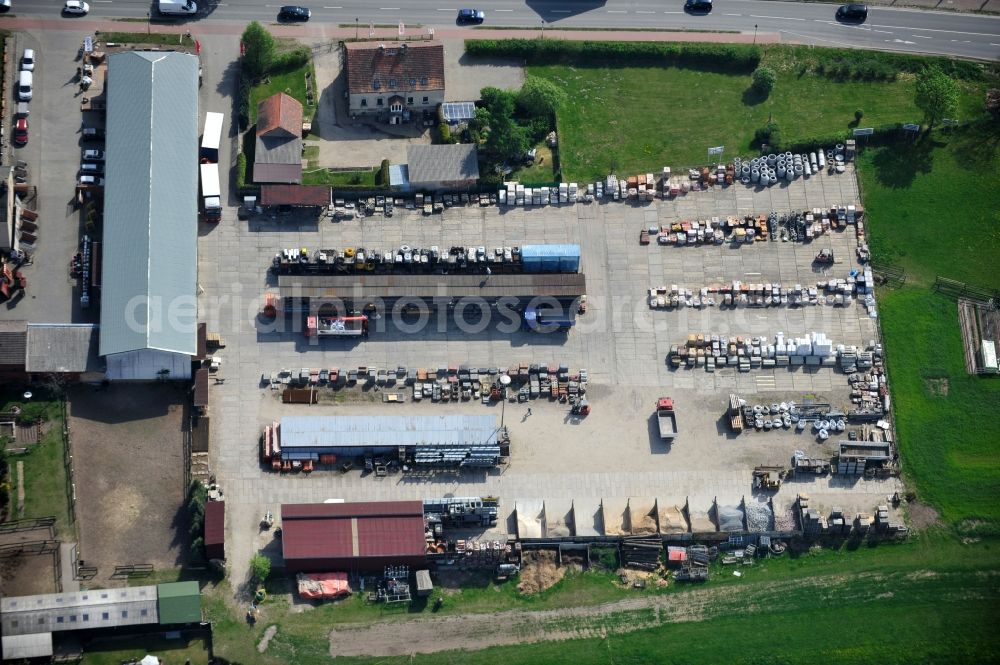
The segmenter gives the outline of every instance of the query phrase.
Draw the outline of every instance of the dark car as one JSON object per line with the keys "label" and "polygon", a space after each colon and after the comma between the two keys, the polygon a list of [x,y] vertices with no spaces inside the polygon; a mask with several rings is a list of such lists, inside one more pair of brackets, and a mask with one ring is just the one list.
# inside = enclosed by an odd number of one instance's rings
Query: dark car
{"label": "dark car", "polygon": [[305,7],[299,6],[284,6],[280,8],[278,15],[279,20],[288,21],[307,21],[311,16],[311,10]]}
{"label": "dark car", "polygon": [[469,23],[474,24],[482,24],[485,19],[485,12],[481,10],[467,8],[458,10],[457,22],[461,24],[465,24]]}
{"label": "dark car", "polygon": [[867,19],[868,13],[868,7],[864,4],[847,4],[839,7],[836,13],[837,20],[863,22]]}
{"label": "dark car", "polygon": [[684,7],[687,12],[694,13],[709,13],[712,9],[712,0],[686,0]]}
{"label": "dark car", "polygon": [[22,146],[28,142],[28,119],[23,117],[16,119],[13,131],[13,141],[15,145]]}

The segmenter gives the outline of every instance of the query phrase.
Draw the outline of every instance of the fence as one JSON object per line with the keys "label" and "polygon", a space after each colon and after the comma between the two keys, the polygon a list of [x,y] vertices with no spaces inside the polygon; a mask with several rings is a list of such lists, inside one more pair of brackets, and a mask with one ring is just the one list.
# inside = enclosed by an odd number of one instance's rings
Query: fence
{"label": "fence", "polygon": [[905,271],[901,268],[892,264],[872,261],[870,265],[877,281],[889,287],[900,287],[905,283],[906,279]]}
{"label": "fence", "polygon": [[937,276],[933,286],[934,291],[953,299],[965,299],[983,303],[997,303],[1000,299],[1000,291],[977,286],[940,276]]}
{"label": "fence", "polygon": [[75,503],[75,482],[73,472],[72,455],[70,446],[68,413],[67,402],[64,396],[60,398],[60,404],[62,420],[62,433],[63,457],[66,479],[66,489],[68,508],[68,516],[71,524],[75,529],[76,524]]}
{"label": "fence", "polygon": [[54,533],[53,529],[56,521],[55,517],[45,517],[43,518],[31,518],[12,521],[0,524],[0,533],[12,533],[47,528],[50,530],[50,534]]}

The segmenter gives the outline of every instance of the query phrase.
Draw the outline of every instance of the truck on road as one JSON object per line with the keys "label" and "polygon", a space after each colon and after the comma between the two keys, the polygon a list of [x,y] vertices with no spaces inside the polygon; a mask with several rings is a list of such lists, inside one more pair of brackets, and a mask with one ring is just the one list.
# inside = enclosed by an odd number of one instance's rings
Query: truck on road
{"label": "truck on road", "polygon": [[672,397],[661,397],[657,402],[656,413],[659,429],[660,436],[662,440],[673,440],[677,433],[677,424]]}

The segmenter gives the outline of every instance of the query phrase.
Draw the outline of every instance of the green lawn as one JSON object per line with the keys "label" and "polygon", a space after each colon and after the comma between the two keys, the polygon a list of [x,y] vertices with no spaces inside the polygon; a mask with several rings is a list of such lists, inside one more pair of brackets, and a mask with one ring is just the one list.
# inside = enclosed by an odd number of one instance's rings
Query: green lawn
{"label": "green lawn", "polygon": [[[813,74],[800,75],[795,54],[807,52],[784,46],[769,47],[763,63],[775,68],[779,77],[771,95],[764,101],[749,93],[750,76],[708,72],[679,68],[598,68],[563,66],[531,66],[530,74],[550,79],[565,89],[571,102],[558,111],[560,156],[564,179],[583,182],[600,178],[609,173],[659,172],[665,164],[676,168],[704,164],[708,147],[723,145],[726,149],[725,157],[754,154],[750,146],[755,131],[772,119],[780,126],[785,143],[847,130],[854,127],[854,110],[863,109],[862,128],[901,122],[919,122],[922,117],[913,104],[913,76],[901,75],[898,82],[837,81]],[[966,120],[982,112],[984,85],[960,82],[963,90],[958,117]]]}
{"label": "green lawn", "polygon": [[88,642],[80,665],[119,665],[130,660],[138,660],[149,654],[157,656],[164,665],[183,665],[188,662],[192,665],[207,665],[209,661],[208,647],[202,639],[183,639],[167,640],[160,637],[145,637],[137,637],[97,639]]}
{"label": "green lawn", "polygon": [[876,259],[895,262],[907,270],[907,287],[881,292],[879,300],[904,470],[924,500],[936,506],[948,522],[990,523],[978,529],[1000,532],[1000,422],[1000,381],[966,375],[956,303],[930,291],[936,274],[990,288],[1000,288],[995,256],[1000,244],[1000,159],[997,155],[1000,127],[990,131],[983,128],[930,138],[908,149],[893,147],[863,152],[859,164],[873,252]]}
{"label": "green lawn", "polygon": [[306,73],[308,72],[312,81],[315,81],[315,72],[311,61],[306,65],[283,73],[270,74],[266,81],[256,86],[251,89],[250,110],[250,125],[256,124],[257,105],[260,101],[280,92],[284,92],[299,101],[303,106],[303,122],[310,122],[316,111],[316,103],[319,97],[319,91],[314,90],[313,104],[308,103],[306,92]]}
{"label": "green lawn", "polygon": [[35,395],[28,404],[21,397],[22,390],[11,389],[0,394],[0,401],[5,412],[15,405],[22,409],[22,416],[42,417],[46,420],[45,433],[38,443],[31,446],[25,455],[8,455],[10,479],[10,509],[11,519],[17,519],[17,477],[16,466],[18,461],[24,462],[25,506],[23,518],[56,517],[57,536],[72,538],[72,526],[69,519],[69,509],[67,493],[66,472],[63,462],[62,421],[61,409],[57,400],[46,397],[41,389],[33,388]]}
{"label": "green lawn", "polygon": [[303,185],[312,185],[348,186],[375,189],[377,170],[366,171],[332,172],[320,166],[318,161],[319,153],[319,147],[314,145],[305,147],[304,156],[308,164],[303,171]]}
{"label": "green lawn", "polygon": [[512,176],[522,183],[550,183],[556,181],[556,176],[554,172],[555,164],[552,151],[545,142],[543,142],[533,147],[537,150],[536,158],[533,164],[520,169]]}

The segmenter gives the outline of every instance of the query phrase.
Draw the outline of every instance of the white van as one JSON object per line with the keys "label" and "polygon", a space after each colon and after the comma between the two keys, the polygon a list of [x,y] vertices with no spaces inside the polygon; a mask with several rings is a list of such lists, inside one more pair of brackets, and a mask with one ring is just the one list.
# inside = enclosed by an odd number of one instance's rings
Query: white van
{"label": "white van", "polygon": [[33,73],[29,71],[21,71],[19,75],[18,92],[18,99],[21,101],[29,101],[32,99],[33,89]]}
{"label": "white van", "polygon": [[167,15],[195,15],[198,11],[198,6],[194,0],[159,0],[158,7],[160,14]]}

